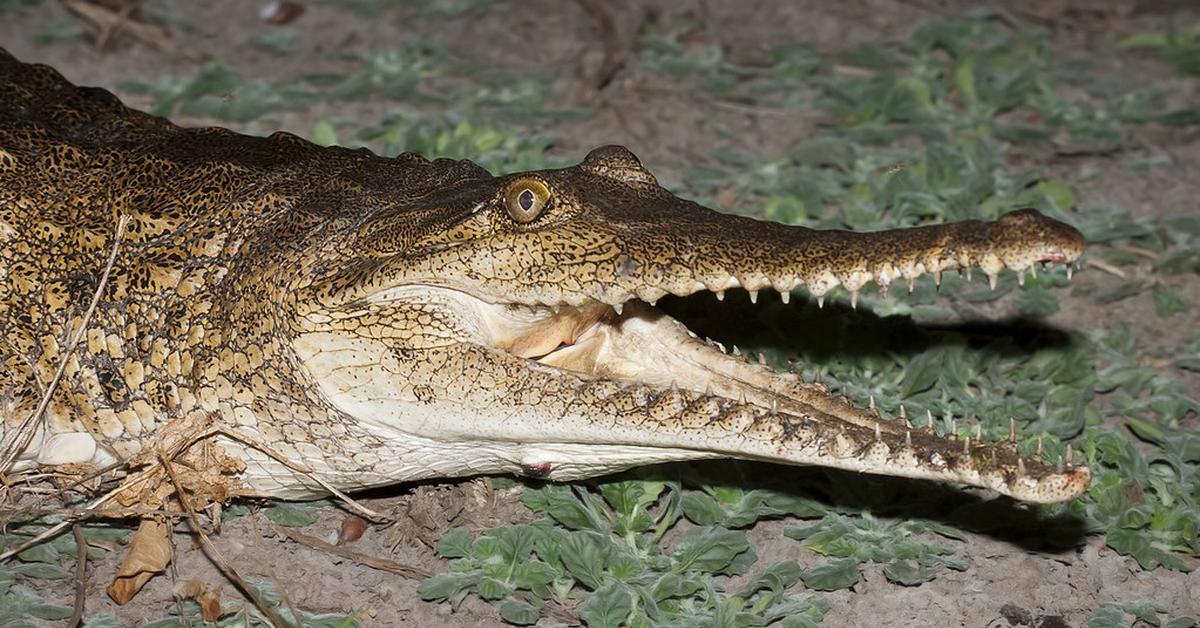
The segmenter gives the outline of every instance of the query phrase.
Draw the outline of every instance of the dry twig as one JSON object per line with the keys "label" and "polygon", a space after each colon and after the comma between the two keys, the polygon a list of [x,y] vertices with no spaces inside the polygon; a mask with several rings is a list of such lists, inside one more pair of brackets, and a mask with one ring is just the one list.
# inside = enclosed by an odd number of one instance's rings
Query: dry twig
{"label": "dry twig", "polygon": [[280,628],[287,626],[278,615],[274,612],[231,564],[226,561],[204,531],[197,515],[175,471],[173,464],[160,447],[157,452],[160,462],[176,491],[176,496],[185,512],[201,546],[205,553],[225,576],[232,580],[263,614],[272,625]]}
{"label": "dry twig", "polygon": [[272,523],[272,528],[278,533],[298,543],[342,557],[349,559],[371,568],[396,574],[415,579],[422,579],[432,577],[432,573],[421,568],[409,565],[405,565],[391,560],[372,556],[343,547],[332,544],[318,538],[285,528],[276,524]]}
{"label": "dry twig", "polygon": [[85,608],[86,590],[86,584],[85,580],[88,544],[83,534],[82,528],[79,523],[75,522],[72,527],[72,531],[77,548],[77,561],[75,571],[75,595],[72,615],[67,625],[73,628],[80,625]]}

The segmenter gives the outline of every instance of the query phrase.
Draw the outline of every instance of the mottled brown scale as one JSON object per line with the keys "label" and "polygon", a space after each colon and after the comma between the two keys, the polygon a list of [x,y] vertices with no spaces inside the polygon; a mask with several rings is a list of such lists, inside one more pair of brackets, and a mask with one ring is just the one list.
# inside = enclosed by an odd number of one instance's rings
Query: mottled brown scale
{"label": "mottled brown scale", "polygon": [[[495,177],[470,162],[321,147],[281,132],[262,139],[213,128],[191,130],[125,107],[107,90],[73,87],[47,66],[25,65],[0,51],[0,433],[6,454],[63,359],[67,367],[37,434],[19,464],[107,463],[135,454],[169,421],[198,411],[300,463],[334,487],[354,489],[425,478],[505,472],[568,480],[663,460],[740,457],[973,484],[1032,501],[1069,500],[1087,487],[1088,468],[1019,458],[1014,445],[964,442],[884,421],[831,395],[823,386],[753,365],[695,338],[679,323],[647,304],[666,294],[805,286],[819,298],[839,284],[854,292],[870,281],[883,284],[974,264],[989,274],[1078,259],[1084,245],[1078,231],[1029,209],[982,221],[871,233],[809,230],[715,212],[669,194],[629,151],[615,145],[594,150],[575,167]],[[313,479],[230,439],[222,446],[248,463],[243,478],[249,492],[294,498],[324,492]],[[74,353],[64,356],[67,339],[96,291],[122,215],[129,217],[105,289]]]}

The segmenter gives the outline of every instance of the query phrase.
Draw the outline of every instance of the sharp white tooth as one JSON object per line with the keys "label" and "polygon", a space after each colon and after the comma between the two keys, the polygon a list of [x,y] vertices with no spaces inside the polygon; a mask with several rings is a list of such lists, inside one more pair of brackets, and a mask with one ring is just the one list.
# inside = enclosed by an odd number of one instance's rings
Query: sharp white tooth
{"label": "sharp white tooth", "polygon": [[975,435],[976,440],[982,440],[982,428],[981,424],[977,424],[976,426]]}
{"label": "sharp white tooth", "polygon": [[1066,275],[1069,282],[1072,279],[1073,269],[1072,265],[1068,264],[1066,268]]}
{"label": "sharp white tooth", "polygon": [[824,298],[823,294],[822,296],[817,296],[817,300],[819,308],[823,308]]}
{"label": "sharp white tooth", "polygon": [[737,356],[741,356],[741,352],[736,344],[732,346],[732,355]]}
{"label": "sharp white tooth", "polygon": [[935,286],[940,287],[942,279],[942,270],[938,270],[934,272],[934,276]]}
{"label": "sharp white tooth", "polygon": [[789,304],[790,300],[790,295],[791,297],[790,291],[784,291],[780,293],[780,297],[783,304]]}
{"label": "sharp white tooth", "polygon": [[877,421],[874,425],[874,429],[875,441],[882,441],[880,425]]}
{"label": "sharp white tooth", "polygon": [[756,304],[758,296],[758,290],[750,290],[748,292],[750,300],[752,304]]}
{"label": "sharp white tooth", "polygon": [[1018,279],[1018,284],[1023,287],[1025,283],[1025,272],[1026,271],[1022,270],[1017,271]]}
{"label": "sharp white tooth", "polygon": [[972,267],[968,265],[965,270],[965,275],[968,282],[972,281]]}
{"label": "sharp white tooth", "polygon": [[875,410],[876,408],[875,400],[872,394],[869,397],[869,403],[868,408],[871,410]]}
{"label": "sharp white tooth", "polygon": [[1037,441],[1036,448],[1036,452],[1040,460],[1043,454],[1043,442],[1040,436]]}
{"label": "sharp white tooth", "polygon": [[772,399],[770,413],[773,415],[777,414],[777,401],[776,399]]}
{"label": "sharp white tooth", "polygon": [[927,425],[925,427],[932,430],[933,428],[933,418],[931,410],[927,409],[926,417],[927,421]]}
{"label": "sharp white tooth", "polygon": [[1072,465],[1073,451],[1072,445],[1069,442],[1066,449],[1065,460],[1067,465]]}
{"label": "sharp white tooth", "polygon": [[967,437],[964,439],[963,454],[969,454],[971,441],[971,437]]}
{"label": "sharp white tooth", "polygon": [[617,315],[619,316],[623,314],[623,308],[624,304],[623,303],[619,303],[612,306]]}
{"label": "sharp white tooth", "polygon": [[1026,475],[1026,470],[1024,462],[1022,458],[1018,457],[1017,460],[1017,471],[1019,476],[1023,476]]}
{"label": "sharp white tooth", "polygon": [[704,386],[704,396],[707,397],[711,397],[712,395],[712,384],[708,384]]}
{"label": "sharp white tooth", "polygon": [[911,431],[906,430],[905,435],[905,444],[907,448],[911,448],[912,444]]}
{"label": "sharp white tooth", "polygon": [[915,287],[915,277],[909,277],[907,281],[907,285],[909,294],[913,294]]}
{"label": "sharp white tooth", "polygon": [[1010,417],[1009,442],[1014,443],[1016,442],[1017,430],[1016,422],[1014,417]]}
{"label": "sharp white tooth", "polygon": [[991,290],[995,290],[997,283],[997,274],[993,273],[987,273],[988,277],[989,286]]}
{"label": "sharp white tooth", "polygon": [[657,300],[658,299],[656,299],[648,302],[651,307],[652,307],[656,306]]}
{"label": "sharp white tooth", "polygon": [[1037,276],[1037,264],[1035,263],[1030,266],[1030,273],[1031,277],[1036,278]]}
{"label": "sharp white tooth", "polygon": [[850,297],[852,309],[857,309],[857,303],[859,294],[857,290],[851,290],[850,293]]}
{"label": "sharp white tooth", "polygon": [[718,301],[723,301],[725,297],[725,291],[723,290],[718,290],[714,293]]}

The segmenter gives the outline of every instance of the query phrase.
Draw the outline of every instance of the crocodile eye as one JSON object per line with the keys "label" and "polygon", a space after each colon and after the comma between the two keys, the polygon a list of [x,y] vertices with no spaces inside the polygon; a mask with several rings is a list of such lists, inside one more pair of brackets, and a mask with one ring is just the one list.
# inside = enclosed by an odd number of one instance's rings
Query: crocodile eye
{"label": "crocodile eye", "polygon": [[546,185],[535,179],[521,179],[511,183],[508,188],[505,197],[506,208],[512,219],[519,223],[528,223],[536,219],[549,204],[550,192]]}

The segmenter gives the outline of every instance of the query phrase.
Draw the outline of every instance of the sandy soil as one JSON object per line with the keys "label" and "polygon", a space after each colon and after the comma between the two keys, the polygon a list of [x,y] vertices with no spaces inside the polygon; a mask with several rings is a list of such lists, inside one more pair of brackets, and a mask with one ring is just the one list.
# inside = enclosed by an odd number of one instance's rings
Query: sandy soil
{"label": "sandy soil", "polygon": [[[632,52],[608,86],[596,91],[592,79],[603,61],[601,31],[578,4],[555,0],[501,1],[460,18],[423,15],[401,8],[370,17],[314,1],[292,26],[303,32],[295,54],[279,57],[251,46],[250,39],[264,28],[257,14],[264,2],[212,0],[158,5],[158,12],[175,16],[174,38],[189,48],[226,62],[245,79],[288,80],[302,72],[347,70],[329,53],[382,49],[424,34],[442,42],[455,54],[475,64],[520,71],[537,70],[556,78],[546,86],[559,100],[594,107],[594,115],[582,120],[545,120],[538,127],[553,138],[556,152],[576,159],[596,144],[625,143],[665,181],[678,181],[684,167],[709,160],[718,128],[731,141],[769,156],[811,133],[819,120],[806,113],[737,106],[682,83],[668,82],[639,68]],[[1039,529],[997,535],[970,534],[963,550],[970,567],[914,588],[888,583],[879,568],[870,565],[854,590],[830,594],[826,626],[1080,626],[1101,603],[1153,598],[1176,614],[1200,614],[1200,576],[1161,570],[1145,572],[1092,536],[1081,548],[1057,552],[1038,550]],[[637,2],[623,0],[615,12],[617,42],[627,48],[645,22],[666,14],[687,15],[696,26],[690,37],[721,46],[732,60],[752,64],[779,43],[802,41],[829,53],[863,42],[899,40],[920,22],[958,13],[964,4],[950,1],[821,0]],[[492,607],[471,597],[458,612],[418,600],[416,582],[300,546],[274,533],[263,515],[254,514],[229,521],[216,539],[222,554],[244,574],[276,580],[296,606],[311,611],[354,611],[370,626],[489,626],[501,623]],[[429,546],[450,524],[479,528],[530,519],[511,488],[495,492],[484,479],[454,484],[402,487],[369,497],[368,506],[401,516],[398,525],[369,528],[354,550],[438,571],[446,568]],[[1178,80],[1163,64],[1113,49],[1112,42],[1139,30],[1162,27],[1172,13],[1180,24],[1194,22],[1200,14],[1186,3],[1052,2],[1013,2],[1007,14],[1018,24],[1050,28],[1060,49],[1094,58],[1101,70],[1137,83]],[[1023,159],[1068,174],[1091,165],[1100,175],[1078,185],[1084,205],[1116,204],[1142,216],[1196,211],[1200,137],[1195,132],[1144,138],[1146,148],[1167,152],[1178,166],[1139,173],[1127,167],[1123,155],[1060,156],[1032,154]],[[172,57],[124,37],[102,52],[80,39],[38,48],[28,36],[50,24],[72,20],[57,3],[45,3],[27,12],[1,14],[0,43],[21,59],[51,64],[74,82],[118,90],[121,81],[194,73],[198,63]],[[1196,307],[1164,324],[1154,315],[1150,298],[1129,299],[1102,308],[1087,298],[1069,298],[1051,322],[1065,328],[1104,327],[1121,321],[1166,347],[1184,341],[1200,324]],[[114,555],[89,577],[88,613],[115,611],[124,626],[163,616],[172,603],[170,578],[155,578],[131,605],[116,608],[102,592],[117,565]],[[393,103],[378,100],[318,105],[303,113],[281,112],[279,128],[306,135],[319,115],[335,115],[373,121]],[[820,559],[781,534],[782,522],[761,523],[750,533],[760,555],[812,564]],[[180,577],[224,581],[186,534],[176,534]],[[336,533],[344,513],[329,507],[305,533],[324,538]],[[1193,275],[1167,279],[1192,304],[1200,303],[1200,281]],[[1117,279],[1092,271],[1079,279],[1102,290],[1117,284]],[[46,595],[69,606],[72,593],[66,585]],[[131,105],[148,106],[147,97],[122,94]],[[1198,395],[1200,383],[1194,376],[1178,375]]]}

